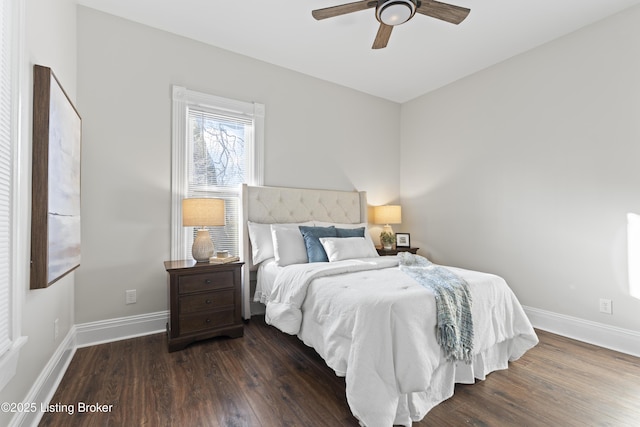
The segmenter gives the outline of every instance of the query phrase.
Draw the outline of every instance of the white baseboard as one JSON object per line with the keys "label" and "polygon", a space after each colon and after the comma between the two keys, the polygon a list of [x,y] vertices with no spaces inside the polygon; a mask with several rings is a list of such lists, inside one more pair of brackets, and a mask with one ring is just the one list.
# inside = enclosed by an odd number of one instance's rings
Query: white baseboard
{"label": "white baseboard", "polygon": [[26,426],[36,427],[43,415],[39,401],[44,404],[48,404],[56,391],[68,367],[77,348],[75,340],[76,333],[74,325],[70,330],[36,380],[23,402],[37,402],[37,411],[33,412],[19,412],[12,418],[9,427]]}
{"label": "white baseboard", "polygon": [[640,358],[640,332],[625,329],[611,326],[600,323],[555,313],[535,308],[525,306],[524,309],[534,327],[543,330],[574,339],[617,351],[635,356]]}
{"label": "white baseboard", "polygon": [[169,316],[168,310],[154,313],[104,320],[76,325],[77,336],[76,340],[78,349],[79,348],[136,337],[158,333],[166,331],[166,326]]}

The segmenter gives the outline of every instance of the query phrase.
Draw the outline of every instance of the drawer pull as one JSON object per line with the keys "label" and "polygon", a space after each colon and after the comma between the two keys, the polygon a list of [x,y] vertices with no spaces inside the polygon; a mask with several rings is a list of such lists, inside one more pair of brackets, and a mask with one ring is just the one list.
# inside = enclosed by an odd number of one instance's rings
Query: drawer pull
{"label": "drawer pull", "polygon": [[204,302],[207,304],[211,304],[212,301],[209,299],[208,299]]}
{"label": "drawer pull", "polygon": [[210,284],[213,282],[209,279],[206,279],[205,282],[206,284]]}
{"label": "drawer pull", "polygon": [[206,321],[207,325],[209,323],[211,323],[211,319],[207,318]]}

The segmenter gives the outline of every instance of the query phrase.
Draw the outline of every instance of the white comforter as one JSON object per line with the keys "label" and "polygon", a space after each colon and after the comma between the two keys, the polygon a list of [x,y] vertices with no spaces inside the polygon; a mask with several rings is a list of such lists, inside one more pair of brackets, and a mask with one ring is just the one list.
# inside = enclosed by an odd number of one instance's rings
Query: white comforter
{"label": "white comforter", "polygon": [[293,265],[286,267],[278,274],[267,302],[266,321],[289,334],[296,334],[308,345],[312,346],[338,375],[345,376],[347,400],[355,417],[366,427],[389,427],[395,424],[408,425],[423,418],[431,408],[452,395],[455,382],[471,383],[498,369],[506,369],[508,361],[515,360],[538,342],[532,327],[515,296],[502,278],[489,274],[447,267],[468,282],[473,300],[472,313],[474,320],[474,362],[470,365],[448,362],[436,341],[436,314],[434,294],[397,269],[396,257],[379,257],[369,259]]}

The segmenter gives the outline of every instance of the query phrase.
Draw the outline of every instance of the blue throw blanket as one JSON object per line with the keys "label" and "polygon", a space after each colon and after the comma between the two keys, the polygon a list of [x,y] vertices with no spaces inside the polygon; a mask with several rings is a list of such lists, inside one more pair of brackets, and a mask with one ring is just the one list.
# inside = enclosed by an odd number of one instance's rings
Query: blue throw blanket
{"label": "blue throw blanket", "polygon": [[472,301],[468,285],[464,280],[445,268],[432,263],[425,258],[405,251],[398,254],[400,269],[415,280],[421,285],[433,291],[435,296],[437,313],[437,339],[444,351],[448,360],[462,361],[468,364],[472,362],[473,339],[474,335],[471,308]]}

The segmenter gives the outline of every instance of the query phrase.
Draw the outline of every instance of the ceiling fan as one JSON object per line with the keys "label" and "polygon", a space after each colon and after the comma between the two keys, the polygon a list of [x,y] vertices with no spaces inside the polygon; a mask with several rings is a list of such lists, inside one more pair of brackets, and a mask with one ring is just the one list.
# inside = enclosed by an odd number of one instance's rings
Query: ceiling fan
{"label": "ceiling fan", "polygon": [[380,24],[372,49],[380,49],[386,47],[392,31],[393,27],[407,22],[417,13],[425,15],[451,23],[458,24],[464,20],[469,13],[471,9],[431,0],[364,0],[321,9],[313,10],[312,15],[316,20],[320,20],[376,7],[375,15]]}

